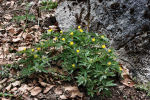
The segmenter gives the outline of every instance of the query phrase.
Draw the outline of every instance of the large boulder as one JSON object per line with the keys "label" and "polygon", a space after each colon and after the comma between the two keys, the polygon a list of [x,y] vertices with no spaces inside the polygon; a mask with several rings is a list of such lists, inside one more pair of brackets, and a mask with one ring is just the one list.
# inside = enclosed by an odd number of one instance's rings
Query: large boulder
{"label": "large boulder", "polygon": [[59,25],[60,29],[64,30],[62,31],[67,31],[70,27],[75,28],[79,25],[83,26],[82,27],[94,32],[106,34],[111,41],[112,46],[116,49],[119,56],[119,60],[129,68],[131,76],[136,78],[138,80],[143,82],[147,82],[150,81],[150,41],[150,31],[150,1],[148,0],[62,0],[64,1],[60,2],[55,14],[56,15],[56,19]]}

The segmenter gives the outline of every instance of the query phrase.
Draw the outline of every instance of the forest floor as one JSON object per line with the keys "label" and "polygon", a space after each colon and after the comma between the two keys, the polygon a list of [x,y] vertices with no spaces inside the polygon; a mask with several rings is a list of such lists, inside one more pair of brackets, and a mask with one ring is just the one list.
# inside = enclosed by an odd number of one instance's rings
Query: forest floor
{"label": "forest floor", "polygon": [[[56,31],[60,31],[58,27],[58,24],[56,20],[54,15],[55,9],[56,8],[52,9],[45,8],[46,5],[42,5],[40,0],[0,0],[0,67],[1,75],[2,73],[4,64],[11,64],[16,61],[18,61],[19,57],[15,55],[16,53],[17,52],[22,50],[25,48],[31,48],[36,42],[37,44],[40,39],[42,34],[43,33],[50,28],[51,28]],[[147,95],[146,92],[138,90],[134,86],[135,83],[131,80],[125,70],[124,73],[125,73],[123,79],[117,78],[115,79],[116,81],[117,86],[111,88],[112,96],[110,97],[100,97],[96,96],[93,98],[88,97],[85,93],[85,89],[82,87],[77,87],[77,85],[73,83],[68,82],[64,82],[61,80],[53,78],[51,75],[47,74],[33,75],[31,76],[27,79],[16,79],[12,76],[17,73],[16,70],[12,69],[7,73],[3,73],[3,75],[5,75],[9,74],[9,77],[5,77],[0,76],[0,99],[3,100],[66,100],[121,100],[150,100],[150,99]],[[39,9],[42,8],[44,9]]]}

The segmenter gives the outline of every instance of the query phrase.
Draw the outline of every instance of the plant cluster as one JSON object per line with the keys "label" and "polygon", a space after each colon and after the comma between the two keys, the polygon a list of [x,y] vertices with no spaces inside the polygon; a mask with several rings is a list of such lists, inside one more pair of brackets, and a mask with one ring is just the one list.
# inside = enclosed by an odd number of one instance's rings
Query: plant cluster
{"label": "plant cluster", "polygon": [[150,82],[147,83],[134,85],[136,86],[134,87],[140,90],[145,91],[147,94],[147,96],[150,96]]}
{"label": "plant cluster", "polygon": [[[47,73],[48,72],[53,73],[52,69],[51,71],[46,68],[52,68],[52,62],[56,62],[60,61],[61,63],[61,67],[66,74],[64,76],[66,81],[67,80],[72,81],[76,81],[79,86],[81,85],[87,88],[87,91],[88,95],[92,96],[96,93],[100,93],[104,94],[105,92],[109,90],[109,87],[114,86],[116,86],[115,85],[112,78],[115,77],[116,73],[121,73],[121,69],[116,61],[116,57],[112,48],[108,48],[109,46],[109,41],[106,37],[106,36],[95,33],[91,33],[83,31],[80,26],[79,26],[77,30],[72,30],[68,32],[54,32],[51,29],[47,31],[48,32],[43,35],[43,40],[37,44],[36,44],[34,48],[27,49],[27,48],[20,52],[19,53],[22,57],[23,58],[18,61],[19,68],[21,69],[20,74],[21,76],[25,77],[30,75],[34,73],[41,72]],[[62,76],[64,75],[59,75]]]}
{"label": "plant cluster", "polygon": [[41,2],[41,6],[40,9],[43,10],[51,10],[57,7],[58,3],[57,5],[57,2],[53,2],[52,0],[45,0]]}
{"label": "plant cluster", "polygon": [[16,15],[15,14],[13,20],[18,21],[16,22],[26,21],[27,24],[27,21],[35,21],[35,17],[36,19],[35,15],[30,13],[30,11],[31,5],[27,3],[26,5],[25,14],[20,16]]}

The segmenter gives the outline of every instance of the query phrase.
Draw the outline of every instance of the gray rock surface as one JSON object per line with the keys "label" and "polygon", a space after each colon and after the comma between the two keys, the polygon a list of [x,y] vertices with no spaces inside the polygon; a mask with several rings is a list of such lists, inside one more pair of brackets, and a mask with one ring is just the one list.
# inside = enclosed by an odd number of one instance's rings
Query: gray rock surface
{"label": "gray rock surface", "polygon": [[126,65],[130,70],[131,76],[136,77],[136,79],[143,82],[147,82],[150,81],[150,27],[150,1],[148,0],[65,0],[61,2],[60,2],[58,7],[56,11],[56,19],[58,22],[59,26],[63,31],[67,31],[70,27],[75,28],[79,25],[80,25],[85,28],[88,26],[90,31],[101,33],[105,34],[110,38],[112,46],[116,49],[119,56],[120,61]]}

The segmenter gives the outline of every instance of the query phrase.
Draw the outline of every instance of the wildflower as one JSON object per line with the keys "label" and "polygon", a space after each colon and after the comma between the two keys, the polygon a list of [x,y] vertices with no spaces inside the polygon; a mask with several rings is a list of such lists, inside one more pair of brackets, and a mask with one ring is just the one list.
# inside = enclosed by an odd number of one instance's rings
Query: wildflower
{"label": "wildflower", "polygon": [[33,52],[34,52],[34,49],[30,50]]}
{"label": "wildflower", "polygon": [[83,30],[82,29],[79,30],[82,34]]}
{"label": "wildflower", "polygon": [[61,34],[63,34],[63,31],[60,31]]}
{"label": "wildflower", "polygon": [[104,39],[104,35],[102,35],[101,38]]}
{"label": "wildflower", "polygon": [[108,52],[111,52],[111,49],[108,49]]}
{"label": "wildflower", "polygon": [[39,47],[36,49],[39,51],[42,49]]}
{"label": "wildflower", "polygon": [[73,45],[74,43],[75,42],[70,42],[70,45]]}
{"label": "wildflower", "polygon": [[76,50],[77,53],[81,52],[79,51],[81,50]]}
{"label": "wildflower", "polygon": [[54,40],[55,41],[59,38],[55,37]]}
{"label": "wildflower", "polygon": [[65,38],[62,38],[62,41],[65,41]]}
{"label": "wildflower", "polygon": [[92,38],[92,42],[95,42],[95,38]]}
{"label": "wildflower", "polygon": [[108,62],[107,65],[111,65],[111,62]]}
{"label": "wildflower", "polygon": [[72,32],[69,34],[73,36],[75,34]]}
{"label": "wildflower", "polygon": [[54,30],[50,29],[49,28],[48,32],[52,32]]}
{"label": "wildflower", "polygon": [[24,51],[26,51],[26,48],[24,48]]}
{"label": "wildflower", "polygon": [[34,55],[34,58],[37,58],[38,56],[39,55]]}
{"label": "wildflower", "polygon": [[122,67],[119,67],[120,71],[124,70],[122,68]]}
{"label": "wildflower", "polygon": [[80,27],[82,26],[78,26],[78,29],[82,28]]}
{"label": "wildflower", "polygon": [[104,45],[102,45],[102,48],[106,48],[106,46]]}
{"label": "wildflower", "polygon": [[75,64],[72,64],[73,69],[75,66]]}

